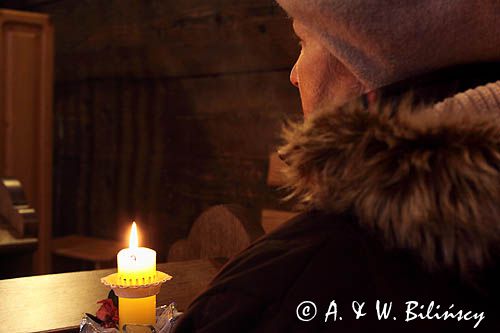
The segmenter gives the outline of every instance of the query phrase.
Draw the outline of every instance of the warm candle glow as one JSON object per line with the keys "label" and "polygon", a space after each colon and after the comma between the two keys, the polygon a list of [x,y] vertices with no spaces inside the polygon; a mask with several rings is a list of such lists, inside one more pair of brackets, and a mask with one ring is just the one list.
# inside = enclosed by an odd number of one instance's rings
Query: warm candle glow
{"label": "warm candle glow", "polygon": [[129,248],[138,248],[138,238],[137,227],[135,221],[134,221],[131,228],[131,231],[129,239]]}
{"label": "warm candle glow", "polygon": [[150,283],[156,277],[156,253],[154,250],[147,248],[138,246],[138,233],[136,224],[134,221],[131,228],[129,240],[129,248],[123,249],[119,252],[117,257],[118,267],[118,273],[122,283],[129,285],[137,285]]}
{"label": "warm candle glow", "polygon": [[[122,249],[117,255],[118,271],[118,275],[121,283],[125,285],[138,286],[154,282],[156,275],[156,252],[151,249],[143,247],[139,247],[138,240],[138,233],[136,223],[133,222],[130,233],[129,242],[129,248]],[[156,302],[156,295],[144,298],[119,298],[119,327],[122,328],[124,324],[154,324],[156,320],[155,314]]]}

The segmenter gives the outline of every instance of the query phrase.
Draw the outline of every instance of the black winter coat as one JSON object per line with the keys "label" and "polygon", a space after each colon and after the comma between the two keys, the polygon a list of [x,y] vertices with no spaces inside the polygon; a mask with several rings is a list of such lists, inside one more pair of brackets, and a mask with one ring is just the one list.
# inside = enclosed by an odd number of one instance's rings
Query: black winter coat
{"label": "black winter coat", "polygon": [[[208,290],[195,300],[174,332],[379,332],[498,332],[500,327],[498,297],[498,272],[489,273],[479,287],[464,284],[455,274],[445,272],[429,273],[421,268],[420,260],[407,250],[386,250],[382,240],[347,216],[326,215],[319,212],[311,212],[293,219],[279,230],[257,242],[227,265],[215,279]],[[474,311],[470,321],[413,319],[414,314],[426,314],[433,300],[435,304],[432,314],[441,314],[454,303],[454,310]],[[392,303],[391,312],[387,319],[377,320],[377,301],[381,301],[380,309]],[[353,301],[364,305],[361,310],[365,315],[357,319],[353,307]],[[426,308],[407,312],[407,303],[413,301]],[[337,306],[337,315],[325,316],[336,309],[329,306],[333,300]],[[305,301],[313,302],[316,308],[303,306],[298,306]],[[305,320],[315,317],[309,321],[300,321],[297,312]],[[482,312],[485,319],[479,319]]]}

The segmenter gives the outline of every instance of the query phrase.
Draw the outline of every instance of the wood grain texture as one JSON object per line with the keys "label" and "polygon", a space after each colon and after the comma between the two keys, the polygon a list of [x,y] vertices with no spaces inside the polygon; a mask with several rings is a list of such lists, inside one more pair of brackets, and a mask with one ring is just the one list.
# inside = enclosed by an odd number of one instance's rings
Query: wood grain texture
{"label": "wood grain texture", "polygon": [[[45,332],[49,331],[66,332],[78,332],[77,328],[84,312],[95,313],[99,306],[95,303],[108,295],[108,289],[99,282],[101,278],[117,270],[99,270],[82,272],[46,275],[6,280],[0,280],[0,294],[2,298],[0,305],[1,332]],[[163,286],[160,293],[157,297],[157,305],[163,305],[175,301],[180,309],[185,309],[196,295],[202,291],[221,266],[215,262],[207,260],[193,261],[159,264],[157,269],[172,275],[173,279]],[[26,309],[30,309],[29,315],[20,320],[20,314],[25,313]]]}
{"label": "wood grain texture", "polygon": [[298,54],[297,39],[293,38],[290,20],[279,6],[272,0],[221,0],[217,1],[195,0],[155,0],[146,2],[137,0],[81,1],[31,1],[23,3],[5,3],[14,8],[50,13],[57,28],[56,47],[58,51],[56,73],[57,81],[71,81],[89,78],[124,77],[185,77],[232,73],[262,72],[279,69],[289,69],[293,58]]}
{"label": "wood grain texture", "polygon": [[182,1],[172,0],[139,1],[135,0],[111,0],[106,2],[94,1],[71,1],[41,4],[30,9],[51,13],[56,27],[64,27],[64,31],[59,29],[57,34],[58,64],[56,75],[58,81],[91,78],[120,77],[185,77],[225,73],[258,72],[290,68],[290,60],[297,55],[297,42],[291,36],[292,31],[289,20],[276,3],[270,0],[223,0],[219,1],[193,0]]}

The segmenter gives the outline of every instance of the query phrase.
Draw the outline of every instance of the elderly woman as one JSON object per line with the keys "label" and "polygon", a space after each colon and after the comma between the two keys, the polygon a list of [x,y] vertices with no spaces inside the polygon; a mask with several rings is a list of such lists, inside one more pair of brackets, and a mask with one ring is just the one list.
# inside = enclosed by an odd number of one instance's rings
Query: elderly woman
{"label": "elderly woman", "polygon": [[305,121],[291,127],[285,132],[286,144],[280,151],[287,164],[288,187],[304,212],[276,231],[260,239],[228,263],[211,283],[208,289],[194,301],[178,323],[175,332],[378,332],[498,332],[500,328],[500,253],[500,11],[500,0],[428,0],[414,1],[392,0],[277,0],[292,18],[296,34],[301,39],[302,51],[291,73],[291,82],[300,89]]}

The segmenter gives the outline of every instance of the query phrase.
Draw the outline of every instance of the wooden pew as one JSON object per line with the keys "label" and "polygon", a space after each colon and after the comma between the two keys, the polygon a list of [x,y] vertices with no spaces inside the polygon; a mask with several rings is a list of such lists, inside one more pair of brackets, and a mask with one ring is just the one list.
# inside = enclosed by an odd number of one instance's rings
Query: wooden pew
{"label": "wooden pew", "polygon": [[38,220],[34,209],[30,207],[27,201],[20,181],[13,178],[0,178],[0,279],[17,277],[34,274],[34,268],[33,257],[38,245]]}

